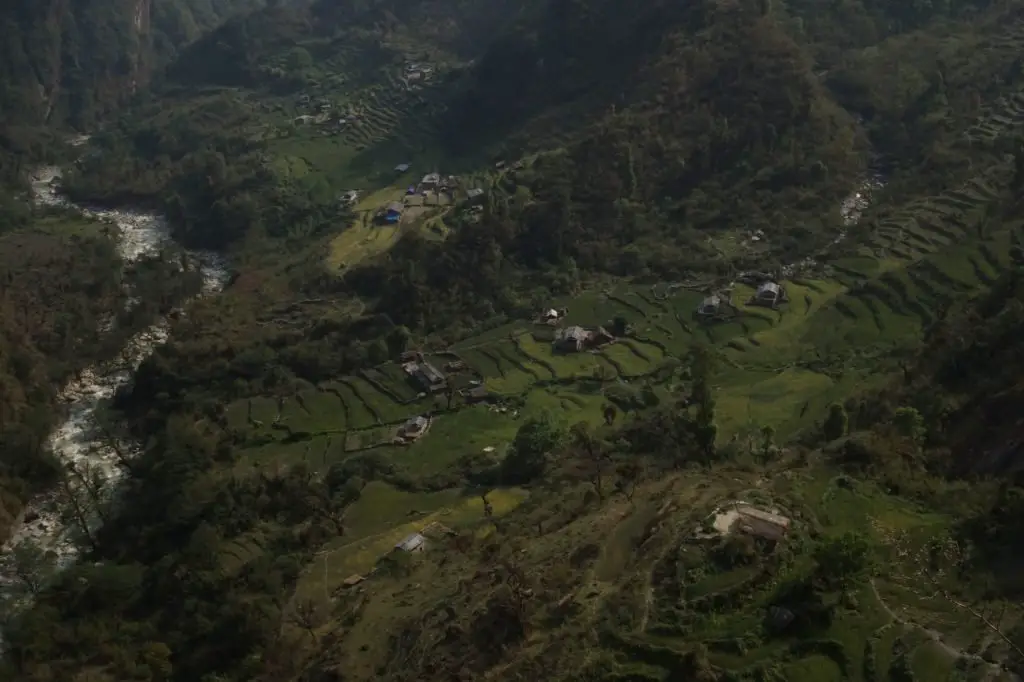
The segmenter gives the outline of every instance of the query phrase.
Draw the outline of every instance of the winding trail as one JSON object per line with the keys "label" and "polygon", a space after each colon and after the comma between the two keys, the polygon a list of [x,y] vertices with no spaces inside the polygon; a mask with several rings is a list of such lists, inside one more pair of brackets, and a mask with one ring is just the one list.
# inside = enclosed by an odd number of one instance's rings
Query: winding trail
{"label": "winding trail", "polygon": [[1021,676],[1007,669],[1003,665],[988,661],[976,654],[969,653],[961,649],[955,647],[944,641],[942,633],[930,628],[925,627],[898,614],[885,602],[877,588],[876,582],[872,577],[870,584],[873,594],[887,615],[895,622],[903,626],[919,630],[951,657],[955,659],[964,659],[972,661],[984,666],[989,670],[990,678],[1000,675],[1006,675],[1011,682],[1024,682]]}

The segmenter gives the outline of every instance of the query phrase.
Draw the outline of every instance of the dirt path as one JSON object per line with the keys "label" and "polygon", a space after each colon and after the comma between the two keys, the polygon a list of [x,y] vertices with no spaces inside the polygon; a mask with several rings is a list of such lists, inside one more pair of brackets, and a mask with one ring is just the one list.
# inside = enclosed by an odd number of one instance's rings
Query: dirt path
{"label": "dirt path", "polygon": [[970,660],[987,667],[989,673],[986,679],[992,679],[1001,674],[1006,674],[1011,682],[1024,682],[1020,676],[1008,670],[1002,665],[990,662],[976,654],[972,654],[952,646],[943,640],[940,632],[923,626],[898,615],[885,601],[879,592],[874,578],[870,582],[872,591],[882,608],[893,621],[905,626],[915,628],[923,633],[951,657]]}
{"label": "dirt path", "polygon": [[644,607],[639,626],[639,633],[643,634],[646,630],[653,601],[653,588],[652,584],[653,576],[649,571],[644,592]]}

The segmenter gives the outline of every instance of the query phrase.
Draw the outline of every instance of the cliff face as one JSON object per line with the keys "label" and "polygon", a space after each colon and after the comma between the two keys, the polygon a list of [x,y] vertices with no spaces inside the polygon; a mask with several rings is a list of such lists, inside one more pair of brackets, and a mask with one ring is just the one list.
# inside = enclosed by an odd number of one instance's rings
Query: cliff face
{"label": "cliff face", "polygon": [[260,0],[226,0],[211,3],[207,0],[10,0],[0,4],[0,124],[65,125],[84,130],[129,99],[183,43],[193,40],[232,13],[260,5]]}

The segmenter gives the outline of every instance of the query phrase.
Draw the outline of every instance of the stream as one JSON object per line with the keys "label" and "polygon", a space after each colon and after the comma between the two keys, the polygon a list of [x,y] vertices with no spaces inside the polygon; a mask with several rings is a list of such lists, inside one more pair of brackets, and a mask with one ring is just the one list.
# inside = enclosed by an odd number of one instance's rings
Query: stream
{"label": "stream", "polygon": [[[94,416],[98,408],[131,380],[141,363],[169,337],[169,320],[163,318],[130,338],[115,359],[84,370],[59,392],[65,406],[65,418],[49,436],[48,446],[61,462],[71,467],[87,465],[104,480],[104,495],[113,495],[125,473],[114,450],[95,433]],[[0,550],[0,610],[6,618],[28,605],[31,599],[20,593],[20,582],[10,561],[11,553],[20,543],[29,542],[45,552],[47,561],[56,572],[73,564],[80,554],[75,536],[79,528],[63,519],[57,492],[39,495],[30,502],[10,540]],[[40,206],[71,207],[86,216],[117,227],[118,248],[125,268],[144,257],[158,254],[163,247],[173,244],[168,223],[162,215],[145,211],[100,209],[73,204],[59,193],[60,169],[50,167],[39,169],[33,177],[32,192],[35,203]],[[226,285],[229,274],[225,258],[213,252],[188,251],[189,260],[199,266],[203,282],[201,296],[217,293]],[[123,444],[128,453],[139,448],[132,444]]]}

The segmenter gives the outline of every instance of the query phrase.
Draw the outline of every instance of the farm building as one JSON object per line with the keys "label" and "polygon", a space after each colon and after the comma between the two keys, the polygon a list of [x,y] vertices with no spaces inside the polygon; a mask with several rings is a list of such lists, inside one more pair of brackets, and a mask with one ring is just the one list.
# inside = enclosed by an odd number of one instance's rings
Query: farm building
{"label": "farm building", "polygon": [[741,532],[770,540],[781,540],[787,535],[791,520],[784,516],[765,511],[746,504],[741,504],[736,507],[738,517],[734,523],[733,528]]}
{"label": "farm building", "polygon": [[398,430],[398,437],[405,441],[413,441],[425,434],[430,425],[430,418],[422,416],[415,416],[406,421]]}
{"label": "farm building", "polygon": [[365,580],[364,576],[358,574],[354,574],[346,578],[342,583],[343,587],[352,587],[359,584]]}
{"label": "farm building", "polygon": [[482,384],[462,391],[465,400],[469,403],[478,403],[491,401],[494,397],[488,388]]}
{"label": "farm building", "polygon": [[424,550],[426,546],[426,539],[421,533],[413,533],[405,538],[395,546],[395,549],[406,552],[419,552]]}
{"label": "farm building", "polygon": [[400,202],[392,202],[385,207],[380,214],[381,219],[386,223],[391,224],[398,223],[401,219],[405,206]]}
{"label": "farm building", "polygon": [[753,298],[751,303],[758,305],[769,307],[774,307],[778,304],[786,301],[786,294],[784,289],[779,284],[769,281],[759,285]]}
{"label": "farm building", "polygon": [[565,352],[578,352],[587,347],[598,347],[614,341],[616,337],[601,326],[592,331],[578,326],[572,326],[556,331],[553,343],[555,349]]}
{"label": "farm building", "polygon": [[586,344],[591,340],[593,333],[579,326],[571,326],[560,330],[555,334],[554,344],[557,349],[569,352],[577,352],[583,349]]}
{"label": "farm building", "polygon": [[711,316],[717,314],[721,305],[721,298],[717,295],[712,295],[705,298],[697,309],[698,315],[705,316]]}
{"label": "farm building", "polygon": [[551,308],[553,309],[542,310],[538,317],[538,322],[542,324],[553,325],[557,324],[567,313],[566,309],[558,310]]}
{"label": "farm building", "polygon": [[431,364],[427,362],[410,362],[403,365],[403,370],[426,391],[435,392],[444,388],[446,384],[446,378],[444,374]]}

